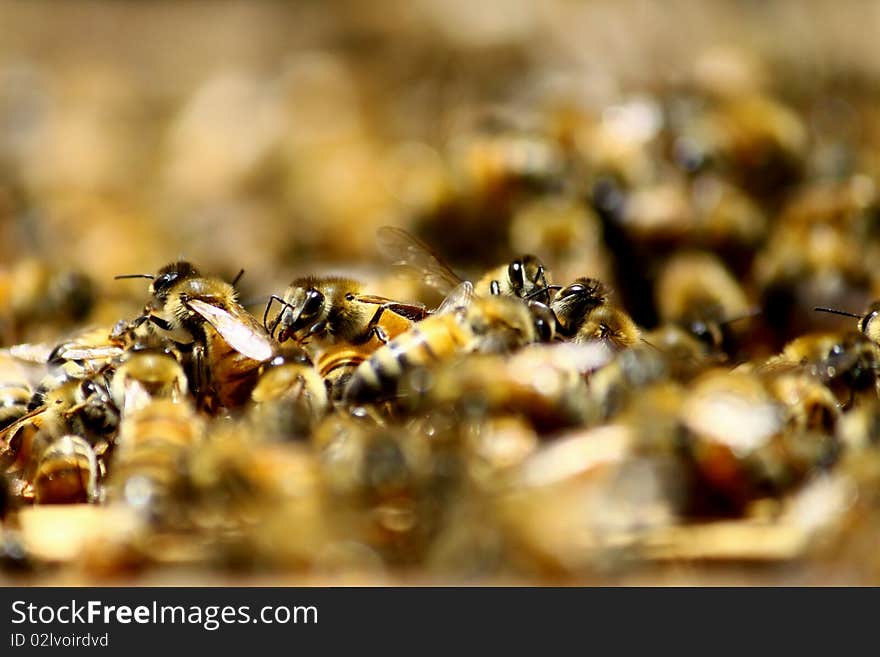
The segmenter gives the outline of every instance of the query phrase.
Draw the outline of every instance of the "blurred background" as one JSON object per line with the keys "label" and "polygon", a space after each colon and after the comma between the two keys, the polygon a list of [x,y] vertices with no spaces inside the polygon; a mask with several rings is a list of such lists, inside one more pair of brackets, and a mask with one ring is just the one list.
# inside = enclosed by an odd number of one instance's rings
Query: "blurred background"
{"label": "blurred background", "polygon": [[[677,245],[711,247],[750,285],[751,296],[775,300],[777,279],[822,266],[838,277],[810,294],[859,304],[876,292],[872,273],[856,265],[813,261],[772,230],[806,179],[836,183],[830,203],[848,203],[860,211],[873,201],[880,4],[855,2],[684,2],[538,0],[341,2],[0,2],[0,257],[7,271],[0,286],[8,307],[25,304],[14,295],[40,269],[73,269],[88,277],[95,299],[123,295],[144,300],[140,285],[112,283],[113,274],[152,271],[180,255],[228,278],[243,267],[245,297],[282,291],[295,273],[330,270],[354,272],[377,262],[374,233],[381,224],[399,224],[424,237],[466,274],[506,260],[513,251],[536,251],[560,280],[588,273],[612,281],[636,320],[650,327],[657,313],[643,280],[618,280],[633,256],[633,235],[655,251],[673,236]],[[4,342],[34,338],[26,311],[7,321]],[[95,319],[115,321],[120,309],[96,307]],[[378,280],[379,292],[408,293]],[[835,254],[853,245],[837,239]]]}

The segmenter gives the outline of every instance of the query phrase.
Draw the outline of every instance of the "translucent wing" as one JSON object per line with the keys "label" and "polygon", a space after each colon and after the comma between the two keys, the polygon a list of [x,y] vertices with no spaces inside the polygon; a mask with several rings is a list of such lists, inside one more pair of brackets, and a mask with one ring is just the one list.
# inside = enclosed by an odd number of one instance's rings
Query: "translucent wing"
{"label": "translucent wing", "polygon": [[210,304],[198,299],[191,299],[187,301],[187,306],[206,320],[235,350],[249,358],[260,361],[268,360],[274,356],[276,352],[275,344],[260,324],[251,316],[242,309],[236,308],[232,311]]}
{"label": "translucent wing", "polygon": [[377,245],[382,256],[395,266],[404,268],[416,276],[425,283],[444,294],[448,294],[463,281],[450,267],[423,242],[403,229],[387,226],[383,226],[377,230]]}
{"label": "translucent wing", "polygon": [[474,294],[474,289],[473,284],[468,281],[464,281],[454,288],[446,297],[437,309],[434,314],[446,314],[469,307]]}

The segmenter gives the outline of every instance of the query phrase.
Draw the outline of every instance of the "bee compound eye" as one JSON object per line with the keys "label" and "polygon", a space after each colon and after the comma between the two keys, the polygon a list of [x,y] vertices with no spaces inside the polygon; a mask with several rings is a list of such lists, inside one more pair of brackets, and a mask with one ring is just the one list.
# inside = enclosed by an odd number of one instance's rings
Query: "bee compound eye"
{"label": "bee compound eye", "polygon": [[523,264],[520,260],[514,260],[508,267],[508,278],[514,290],[519,291],[523,289],[525,282]]}

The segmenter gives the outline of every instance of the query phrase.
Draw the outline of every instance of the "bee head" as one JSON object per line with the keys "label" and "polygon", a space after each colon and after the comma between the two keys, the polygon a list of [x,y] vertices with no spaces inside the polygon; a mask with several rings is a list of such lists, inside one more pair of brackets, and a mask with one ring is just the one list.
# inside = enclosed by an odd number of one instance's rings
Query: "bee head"
{"label": "bee head", "polygon": [[283,309],[280,321],[280,331],[278,337],[279,342],[284,342],[302,329],[315,323],[323,312],[325,304],[325,297],[323,293],[314,287],[298,289],[291,303]]}
{"label": "bee head", "polygon": [[564,325],[568,325],[583,318],[595,308],[605,303],[608,294],[607,290],[601,281],[591,278],[578,278],[572,283],[560,289],[549,306]]}
{"label": "bee head", "polygon": [[200,276],[200,272],[190,263],[185,261],[179,261],[168,265],[159,270],[150,286],[149,292],[157,301],[165,301],[171,288],[179,281]]}

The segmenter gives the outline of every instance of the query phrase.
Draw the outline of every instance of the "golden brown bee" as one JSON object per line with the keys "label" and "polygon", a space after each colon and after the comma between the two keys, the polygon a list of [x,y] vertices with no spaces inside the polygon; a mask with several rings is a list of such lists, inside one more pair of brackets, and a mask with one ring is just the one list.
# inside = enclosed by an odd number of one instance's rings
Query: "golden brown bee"
{"label": "golden brown bee", "polygon": [[40,455],[33,481],[34,500],[40,504],[61,504],[94,502],[98,497],[98,467],[97,458],[91,445],[79,436],[66,435],[49,444]]}
{"label": "golden brown bee", "polygon": [[327,411],[329,403],[327,389],[322,377],[302,351],[288,349],[263,365],[258,382],[251,394],[253,404],[249,412],[249,417],[259,432],[264,436],[281,440],[308,436],[315,423],[322,418]]}
{"label": "golden brown bee", "polygon": [[601,281],[591,278],[579,278],[570,284],[563,287],[556,293],[549,305],[557,320],[557,331],[562,337],[573,338],[592,311],[606,303],[609,292]]}
{"label": "golden brown bee", "polygon": [[344,533],[379,551],[386,560],[393,562],[410,562],[419,557],[434,529],[436,506],[432,495],[431,483],[434,476],[429,442],[417,434],[411,433],[402,427],[384,427],[349,417],[331,416],[316,429],[313,443],[317,449],[322,483],[331,520]]}
{"label": "golden brown bee", "polygon": [[167,399],[173,402],[183,402],[188,394],[188,382],[183,368],[174,356],[169,353],[148,351],[133,351],[128,352],[113,374],[110,384],[110,389],[113,400],[123,417],[147,405],[154,399]]}
{"label": "golden brown bee", "polygon": [[47,326],[85,320],[95,303],[95,290],[91,279],[81,272],[67,269],[55,269],[38,260],[29,259],[20,262],[8,270],[0,271],[0,333],[5,341],[18,342],[38,334]]}
{"label": "golden brown bee", "polygon": [[636,345],[641,338],[640,330],[627,313],[620,309],[609,305],[602,305],[591,311],[573,338],[574,343],[582,344],[589,341],[600,341],[614,350],[626,349]]}
{"label": "golden brown bee", "polygon": [[666,261],[658,277],[655,289],[655,299],[661,321],[681,325],[714,350],[721,351],[726,338],[730,338],[728,329],[732,321],[747,316],[750,311],[748,300],[740,284],[715,255],[704,252],[681,252]]}
{"label": "golden brown bee", "polygon": [[155,275],[135,275],[153,279],[149,289],[151,297],[144,314],[135,324],[149,322],[173,341],[183,345],[192,344],[192,374],[190,382],[203,405],[212,409],[217,406],[234,407],[247,400],[256,381],[260,364],[272,358],[276,352],[276,345],[262,326],[238,303],[236,291],[232,285],[216,278],[205,277],[190,263],[181,260],[164,267]]}
{"label": "golden brown bee", "polygon": [[171,503],[183,494],[187,486],[187,464],[191,450],[201,443],[204,431],[203,423],[188,403],[175,402],[168,399],[157,399],[127,415],[121,422],[107,482],[108,500],[126,503],[149,516],[163,511],[170,517],[177,513]]}
{"label": "golden brown bee", "polygon": [[[360,283],[354,280],[340,277],[306,277],[294,281],[289,287],[283,298],[272,296],[264,314],[264,324],[272,337],[278,331],[277,340],[282,343],[292,338],[298,341],[327,341],[333,343],[363,344],[376,337],[382,344],[408,329],[414,321],[422,320],[428,313],[423,306],[402,303],[378,296],[365,294]],[[268,313],[273,301],[280,302],[282,309],[272,322],[268,323]]]}
{"label": "golden brown bee", "polygon": [[[413,381],[404,396],[411,403],[426,411],[448,409],[464,422],[498,416],[519,416],[526,419],[538,432],[545,433],[587,422],[594,414],[584,379],[585,373],[598,365],[605,356],[590,348],[560,343],[529,345],[513,354],[474,354],[462,359],[453,359],[433,369],[426,382]],[[416,402],[418,394],[424,397]]]}
{"label": "golden brown bee", "polygon": [[33,394],[32,380],[22,364],[10,355],[5,353],[0,355],[0,430],[10,425],[28,412],[28,405]]}
{"label": "golden brown bee", "polygon": [[[364,293],[360,282],[340,277],[309,277],[295,280],[282,298],[271,296],[264,313],[264,324],[271,335],[278,331],[277,340],[282,343],[292,339],[304,346],[316,365],[321,376],[327,383],[335,400],[340,397],[347,381],[357,366],[378,348],[407,330],[417,321],[424,318],[428,312],[423,306],[403,303]],[[272,321],[268,322],[268,313],[273,300],[281,303],[281,309]]]}
{"label": "golden brown bee", "polygon": [[716,370],[707,373],[696,381],[682,408],[682,423],[689,430],[688,454],[694,465],[694,471],[703,490],[702,503],[708,503],[720,512],[741,512],[749,502],[764,497],[781,494],[803,481],[809,474],[830,466],[838,450],[832,435],[793,429],[785,406],[768,389],[761,377],[745,372],[725,372]]}
{"label": "golden brown bee", "polygon": [[[386,226],[379,229],[377,236],[380,251],[389,262],[410,272],[425,283],[445,295],[450,293],[464,281],[426,244],[403,229]],[[544,266],[536,256],[525,255],[505,265],[501,265],[484,274],[474,285],[474,292],[477,296],[500,295],[531,299],[545,303],[549,302],[551,288],[548,284]]]}
{"label": "golden brown bee", "polygon": [[380,348],[357,368],[346,387],[344,399],[350,402],[361,402],[393,397],[402,376],[416,368],[432,365],[458,355],[471,352],[504,353],[539,339],[537,324],[543,327],[544,318],[536,319],[527,305],[519,299],[501,296],[475,297],[470,283],[463,283],[444,302],[435,314],[415,325],[407,332]]}

